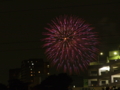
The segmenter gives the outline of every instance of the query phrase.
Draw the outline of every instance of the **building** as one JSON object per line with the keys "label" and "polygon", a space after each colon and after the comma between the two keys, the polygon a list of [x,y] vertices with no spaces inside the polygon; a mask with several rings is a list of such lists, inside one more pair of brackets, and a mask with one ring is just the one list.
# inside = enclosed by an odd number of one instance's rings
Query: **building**
{"label": "building", "polygon": [[107,58],[106,63],[104,63],[94,62],[90,63],[88,74],[89,78],[88,76],[88,86],[109,86],[107,85],[114,86],[120,86],[120,55],[119,50],[115,50],[117,51],[111,51],[109,52],[109,56]]}
{"label": "building", "polygon": [[41,81],[47,77],[50,73],[49,72],[49,63],[48,62],[44,62],[43,59],[28,59],[30,60],[26,60],[22,61],[21,66],[21,80],[24,82],[31,82],[33,86],[41,83]]}
{"label": "building", "polygon": [[21,79],[21,69],[20,68],[16,68],[14,69],[10,69],[9,72],[9,80],[16,79]]}

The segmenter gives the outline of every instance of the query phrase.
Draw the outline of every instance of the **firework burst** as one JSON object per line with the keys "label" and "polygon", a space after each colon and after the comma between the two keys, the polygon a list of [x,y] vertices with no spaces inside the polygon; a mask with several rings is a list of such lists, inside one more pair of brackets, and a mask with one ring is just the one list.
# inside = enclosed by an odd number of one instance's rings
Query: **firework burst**
{"label": "firework burst", "polygon": [[82,19],[78,17],[74,16],[70,16],[62,15],[64,16],[60,16],[52,20],[51,23],[47,24],[50,26],[48,28],[44,28],[48,31],[43,34],[47,37],[43,39],[45,43],[44,46],[46,48],[46,52],[45,52],[48,58],[48,60],[50,60],[52,65],[56,65],[58,70],[59,69],[64,70],[64,72],[69,72],[70,74],[74,72],[78,73],[82,70],[83,71],[86,69],[90,62],[95,61],[97,56],[98,48],[99,43],[98,40],[97,32],[94,32],[93,30],[94,28],[90,26],[91,25],[87,23]]}

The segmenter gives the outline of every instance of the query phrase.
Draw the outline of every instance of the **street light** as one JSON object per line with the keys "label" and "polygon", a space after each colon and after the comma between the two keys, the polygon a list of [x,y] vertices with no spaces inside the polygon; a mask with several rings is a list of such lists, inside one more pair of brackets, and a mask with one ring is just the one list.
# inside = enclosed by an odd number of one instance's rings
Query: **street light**
{"label": "street light", "polygon": [[114,52],[114,55],[117,55],[117,52]]}
{"label": "street light", "polygon": [[103,52],[100,52],[100,55],[103,55]]}
{"label": "street light", "polygon": [[99,57],[103,55],[103,52],[100,52],[98,56],[98,63],[99,61]]}

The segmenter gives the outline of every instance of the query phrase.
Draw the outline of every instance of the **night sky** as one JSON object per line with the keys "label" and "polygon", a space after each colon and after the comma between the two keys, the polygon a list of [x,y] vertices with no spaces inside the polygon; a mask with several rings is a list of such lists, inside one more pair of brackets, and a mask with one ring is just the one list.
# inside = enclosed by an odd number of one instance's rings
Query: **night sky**
{"label": "night sky", "polygon": [[32,58],[42,58],[46,60],[44,53],[44,49],[42,48],[42,44],[41,40],[43,37],[41,33],[45,31],[44,28],[50,21],[52,19],[57,16],[65,14],[70,15],[75,15],[86,20],[88,22],[92,24],[96,29],[98,31],[101,38],[101,51],[104,51],[118,49],[120,38],[119,33],[120,35],[120,12],[119,7],[120,9],[120,4],[119,0],[110,0],[107,2],[108,0],[89,0],[89,2],[86,0],[81,1],[79,0],[43,0],[41,3],[41,0],[35,0],[31,1],[27,0],[0,0],[0,82],[7,84],[8,76],[8,70],[14,68],[19,68],[21,64],[21,61],[24,60]]}

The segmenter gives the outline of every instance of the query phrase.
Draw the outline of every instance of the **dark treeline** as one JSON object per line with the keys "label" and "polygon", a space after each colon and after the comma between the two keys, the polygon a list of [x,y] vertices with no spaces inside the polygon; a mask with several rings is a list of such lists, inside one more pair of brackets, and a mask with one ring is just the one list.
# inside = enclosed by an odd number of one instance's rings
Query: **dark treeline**
{"label": "dark treeline", "polygon": [[9,82],[8,80],[9,84],[8,86],[5,86],[5,85],[1,83],[0,86],[0,90],[69,90],[73,89],[70,87],[73,81],[71,77],[68,75],[64,73],[60,73],[62,74],[55,75],[51,75],[46,78],[46,79],[41,82],[42,83],[33,87],[29,88],[30,83],[25,83],[17,79],[9,80]]}

